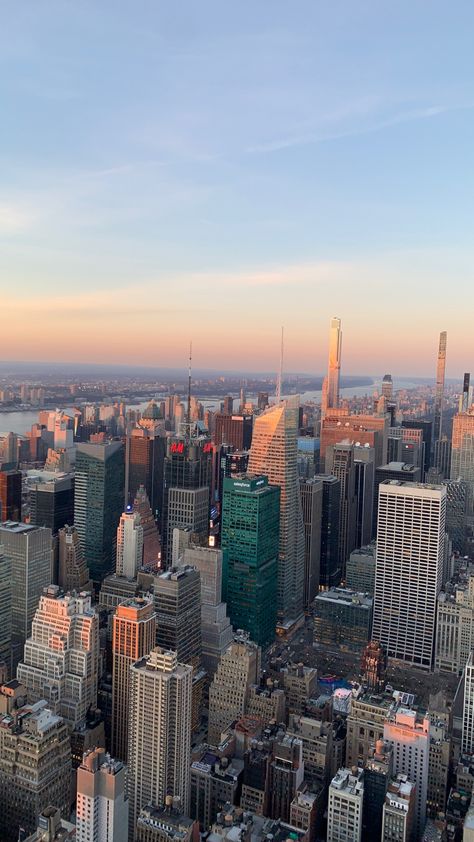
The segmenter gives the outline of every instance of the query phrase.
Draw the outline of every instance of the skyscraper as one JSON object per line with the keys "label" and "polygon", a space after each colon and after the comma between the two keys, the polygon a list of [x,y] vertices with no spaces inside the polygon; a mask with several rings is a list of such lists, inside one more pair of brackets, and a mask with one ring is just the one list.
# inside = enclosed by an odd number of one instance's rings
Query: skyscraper
{"label": "skyscraper", "polygon": [[434,410],[433,442],[437,442],[440,438],[442,433],[442,424],[445,378],[446,351],[447,343],[447,331],[440,332],[437,364],[436,381],[436,386]]}
{"label": "skyscraper", "polygon": [[270,408],[256,418],[254,428],[248,468],[249,475],[266,475],[270,484],[280,486],[280,521],[278,579],[278,614],[281,621],[290,625],[303,614],[304,584],[304,532],[297,469],[297,444],[299,397],[296,396]]}
{"label": "skyscraper", "polygon": [[122,442],[113,441],[105,444],[81,444],[77,446],[75,479],[75,522],[92,580],[101,580],[113,570],[115,563],[116,531],[123,508],[124,468],[124,455]]}
{"label": "skyscraper", "polygon": [[146,419],[128,434],[126,442],[125,471],[126,503],[131,505],[139,488],[143,486],[148,496],[153,514],[161,526],[163,475],[166,439],[163,432],[158,429],[151,423],[150,427],[145,427]]}
{"label": "skyscraper", "polygon": [[52,538],[50,529],[14,522],[7,522],[0,526],[0,546],[3,545],[3,551],[11,566],[12,657],[12,675],[23,654],[24,645],[31,632],[32,621],[44,588],[51,584],[52,566]]}
{"label": "skyscraper", "polygon": [[178,663],[176,653],[156,647],[144,658],[132,665],[131,673],[128,759],[128,783],[130,804],[129,815],[129,825],[130,839],[134,838],[136,823],[141,809],[150,803],[163,805],[168,794],[179,798],[184,813],[189,811],[191,732],[192,666]]}
{"label": "skyscraper", "polygon": [[342,842],[346,840],[352,842],[362,842],[362,830],[364,787],[363,771],[356,768],[352,771],[341,767],[329,785],[328,819],[327,842]]}
{"label": "skyscraper", "polygon": [[279,510],[280,488],[269,486],[267,476],[248,477],[242,476],[236,479],[226,478],[224,482],[221,541],[223,553],[223,599],[227,603],[230,620],[235,629],[242,629],[248,632],[252,640],[262,646],[267,646],[275,636],[280,512]]}
{"label": "skyscraper", "polygon": [[195,670],[200,666],[202,649],[201,632],[201,588],[199,571],[189,566],[171,568],[154,579],[154,605],[157,626],[156,643],[165,650],[176,651],[178,661],[192,666]]}
{"label": "skyscraper", "polygon": [[338,317],[331,318],[329,344],[328,368],[327,383],[327,409],[337,408],[339,404],[339,388],[341,361],[342,343],[342,336],[341,321]]}
{"label": "skyscraper", "polygon": [[355,483],[354,445],[344,439],[339,444],[328,447],[326,453],[326,469],[340,480],[339,544],[340,560],[342,578],[345,579],[345,566],[350,554],[355,547],[356,541],[357,499],[356,497]]}
{"label": "skyscraper", "polygon": [[398,658],[430,670],[433,663],[437,598],[442,586],[444,555],[446,504],[446,489],[442,487],[388,480],[380,485],[376,557],[376,570],[373,627],[372,636],[384,646],[389,657]]}
{"label": "skyscraper", "polygon": [[128,599],[118,606],[113,618],[112,667],[112,750],[115,757],[127,762],[129,717],[130,707],[130,669],[131,665],[148,654],[155,645],[156,621],[151,600],[137,599]]}
{"label": "skyscraper", "polygon": [[426,807],[428,787],[430,730],[429,718],[425,715],[418,718],[415,710],[399,707],[390,712],[384,726],[384,740],[392,746],[394,771],[397,774],[403,774],[416,785],[415,796],[415,815],[416,839],[420,836],[424,828],[426,819]]}
{"label": "skyscraper", "polygon": [[237,450],[248,450],[251,446],[253,415],[236,415],[224,413],[218,413],[215,417],[215,431],[213,440],[216,445],[227,444],[231,445]]}
{"label": "skyscraper", "polygon": [[321,480],[323,487],[322,508],[320,570],[319,585],[320,589],[326,589],[339,585],[342,578],[339,544],[340,538],[339,532],[340,524],[341,486],[340,480],[331,474],[319,474],[315,478]]}
{"label": "skyscraper", "polygon": [[125,768],[123,763],[110,757],[103,748],[96,748],[85,753],[82,762],[77,771],[77,791],[76,824],[77,842],[128,842],[128,801],[125,789]]}
{"label": "skyscraper", "polygon": [[210,744],[217,746],[221,740],[221,735],[235,719],[239,718],[244,714],[250,685],[258,683],[260,667],[260,648],[249,640],[235,640],[222,656],[209,691],[209,720],[208,739]]}
{"label": "skyscraper", "polygon": [[354,452],[356,511],[356,524],[355,547],[359,548],[367,545],[373,537],[373,502],[375,475],[375,450],[369,446],[359,446],[355,445]]}
{"label": "skyscraper", "polygon": [[50,528],[54,536],[67,524],[72,524],[74,520],[74,474],[48,471],[40,471],[35,474],[32,484],[28,479],[28,485],[30,496],[30,522],[36,525]]}
{"label": "skyscraper", "polygon": [[84,722],[88,710],[97,706],[98,667],[99,661],[99,622],[98,615],[91,605],[91,596],[87,594],[61,594],[57,585],[50,585],[41,596],[32,624],[31,636],[25,643],[23,660],[18,665],[17,678],[27,689],[28,701],[31,705],[45,698],[52,711],[62,717],[72,729]]}
{"label": "skyscraper", "polygon": [[75,527],[66,525],[58,532],[59,542],[59,556],[58,585],[65,592],[76,590],[77,591],[91,591],[93,586],[89,577],[89,573],[80,542],[78,531]]}
{"label": "skyscraper", "polygon": [[157,572],[161,563],[161,544],[157,525],[153,516],[149,500],[147,494],[143,485],[140,485],[136,493],[133,503],[132,510],[140,515],[140,523],[143,530],[143,568],[152,572]]}
{"label": "skyscraper", "polygon": [[321,540],[323,496],[323,484],[320,478],[314,476],[306,479],[300,479],[300,490],[304,529],[305,547],[304,606],[307,611],[318,592],[320,583]]}
{"label": "skyscraper", "polygon": [[168,439],[164,468],[163,512],[162,523],[163,534],[162,553],[168,566],[172,564],[172,551],[173,529],[190,527],[197,534],[207,535],[209,524],[209,503],[212,469],[212,445],[207,435],[188,438],[178,436]]}
{"label": "skyscraper", "polygon": [[21,471],[13,470],[0,470],[0,522],[9,520],[14,521],[21,521],[22,496],[22,475]]}
{"label": "skyscraper", "polygon": [[474,498],[474,406],[466,412],[460,413],[454,416],[453,421],[451,465],[451,479],[455,480],[460,479],[465,481],[469,486],[471,505]]}
{"label": "skyscraper", "polygon": [[138,570],[141,567],[143,558],[143,530],[139,513],[128,510],[121,515],[117,531],[116,574],[120,576],[124,576],[128,578],[135,578]]}
{"label": "skyscraper", "polygon": [[382,381],[382,394],[386,399],[388,401],[392,401],[393,397],[393,382],[391,374],[385,374]]}
{"label": "skyscraper", "polygon": [[0,661],[10,664],[11,654],[12,621],[11,612],[11,584],[12,564],[11,560],[3,551],[0,538]]}

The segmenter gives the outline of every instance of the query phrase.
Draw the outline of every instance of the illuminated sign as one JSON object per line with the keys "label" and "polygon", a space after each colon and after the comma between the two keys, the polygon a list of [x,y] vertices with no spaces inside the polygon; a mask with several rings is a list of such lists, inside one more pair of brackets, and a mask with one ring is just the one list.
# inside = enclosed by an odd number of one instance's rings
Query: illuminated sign
{"label": "illuminated sign", "polygon": [[171,444],[171,453],[178,453],[182,454],[184,451],[184,443],[182,442],[175,442]]}
{"label": "illuminated sign", "polygon": [[209,442],[210,443],[206,443],[203,447],[203,453],[207,453],[211,451],[212,447],[212,444]]}

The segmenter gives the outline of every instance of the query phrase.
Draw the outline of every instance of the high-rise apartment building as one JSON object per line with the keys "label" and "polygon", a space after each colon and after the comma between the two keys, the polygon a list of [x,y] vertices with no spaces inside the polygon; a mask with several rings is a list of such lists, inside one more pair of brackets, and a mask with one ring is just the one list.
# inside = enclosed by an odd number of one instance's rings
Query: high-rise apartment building
{"label": "high-rise apartment building", "polygon": [[0,522],[9,520],[14,521],[21,521],[22,499],[22,475],[21,471],[15,470],[0,470]]}
{"label": "high-rise apartment building", "polygon": [[329,341],[328,367],[327,382],[327,402],[324,411],[339,407],[339,392],[342,344],[342,336],[341,321],[338,317],[331,318]]}
{"label": "high-rise apartment building", "polygon": [[209,690],[209,717],[208,740],[211,745],[218,746],[222,734],[232,722],[244,714],[250,685],[258,683],[260,666],[260,650],[258,646],[250,641],[243,640],[233,642],[221,658],[215,675]]}
{"label": "high-rise apartment building", "polygon": [[32,621],[44,588],[50,585],[52,577],[52,538],[50,529],[38,527],[32,525],[7,521],[0,526],[0,546],[3,546],[3,552],[11,567],[12,666],[12,675],[23,654],[23,647],[30,634]]}
{"label": "high-rise apartment building", "polygon": [[137,598],[125,601],[117,607],[113,620],[112,665],[112,749],[114,756],[126,762],[127,758],[130,708],[130,671],[131,665],[147,655],[155,647],[156,623],[152,601]]}
{"label": "high-rise apartment building", "polygon": [[52,711],[61,716],[72,730],[84,722],[88,710],[97,706],[98,665],[99,661],[99,616],[92,606],[90,594],[82,593],[62,594],[57,586],[51,585],[46,589],[41,597],[32,623],[31,636],[26,640],[23,660],[18,664],[17,678],[27,689],[28,701],[33,704],[45,698]]}
{"label": "high-rise apartment building", "polygon": [[74,526],[65,525],[58,533],[59,547],[58,585],[64,592],[73,591],[92,591],[93,585],[89,577],[89,573],[82,549],[78,531]]}
{"label": "high-rise apartment building", "polygon": [[248,468],[249,475],[266,475],[270,484],[280,486],[280,518],[278,580],[278,614],[280,621],[290,625],[302,616],[304,593],[304,532],[297,469],[297,445],[299,398],[295,397],[281,402],[262,413],[255,421]]}
{"label": "high-rise apartment building", "polygon": [[362,842],[362,825],[364,790],[363,770],[357,769],[352,770],[341,768],[332,780],[329,789],[328,817],[327,842]]}
{"label": "high-rise apartment building", "polygon": [[34,705],[21,708],[0,717],[0,837],[3,842],[17,842],[20,826],[28,833],[32,833],[37,827],[37,818],[44,809],[52,804],[59,808],[63,818],[70,817],[71,755],[68,728],[64,720],[47,708],[46,702],[42,701]]}
{"label": "high-rise apartment building", "polygon": [[435,443],[440,439],[442,432],[443,406],[444,402],[445,371],[446,359],[447,331],[440,332],[437,364],[435,402],[434,409],[433,439]]}
{"label": "high-rise apartment building", "polygon": [[280,514],[280,488],[268,485],[267,476],[248,477],[244,475],[236,479],[226,478],[224,484],[221,537],[223,556],[223,598],[227,605],[230,620],[235,629],[245,630],[255,642],[264,647],[272,641],[275,636]]}
{"label": "high-rise apartment building", "polygon": [[446,491],[443,486],[430,486],[417,483],[406,483],[390,480],[379,486],[379,498],[373,628],[373,638],[380,641],[386,649],[388,655],[430,669],[433,663],[437,599],[442,587],[445,543]]}
{"label": "high-rise apartment building", "polygon": [[124,454],[122,442],[113,441],[105,444],[77,444],[75,479],[75,522],[91,577],[94,581],[101,580],[113,570],[115,563],[116,531],[123,508],[124,484]]}
{"label": "high-rise apartment building", "polygon": [[35,525],[50,528],[53,535],[68,524],[74,524],[74,474],[70,473],[47,471],[38,471],[32,476],[28,475],[28,486],[30,498],[30,522]]}
{"label": "high-rise apartment building", "polygon": [[357,502],[355,490],[355,479],[354,446],[348,441],[342,441],[338,444],[328,447],[326,451],[326,469],[338,479],[340,483],[339,539],[340,566],[343,580],[345,576],[345,566],[350,554],[355,547],[356,535]]}
{"label": "high-rise apartment building", "polygon": [[135,578],[143,560],[143,528],[141,524],[140,514],[131,510],[128,510],[121,515],[117,530],[116,573],[119,576],[124,576],[128,578]]}
{"label": "high-rise apartment building", "polygon": [[415,711],[407,708],[399,707],[390,713],[384,727],[384,740],[391,745],[393,754],[394,773],[406,775],[408,780],[415,784],[415,811],[414,822],[415,832],[419,836],[424,829],[426,818],[426,809],[428,786],[429,756],[429,736],[430,724],[427,716],[419,717]]}
{"label": "high-rise apartment building", "polygon": [[76,831],[78,842],[128,842],[128,801],[126,793],[125,767],[121,762],[112,758],[101,748],[96,748],[85,753],[82,762],[77,771]]}
{"label": "high-rise apartment building", "polygon": [[154,579],[154,608],[156,616],[156,644],[164,649],[176,652],[179,663],[190,664],[196,671],[201,663],[202,646],[201,629],[201,587],[199,571],[189,565],[178,568],[171,568]]}
{"label": "high-rise apartment building", "polygon": [[164,468],[164,480],[162,522],[162,532],[163,536],[162,549],[166,563],[170,565],[172,561],[173,528],[188,528],[204,537],[208,535],[209,521],[209,501],[212,473],[212,446],[208,437],[203,435],[187,439],[179,436],[168,439]]}
{"label": "high-rise apartment building", "polygon": [[323,483],[320,478],[313,476],[308,479],[300,479],[300,493],[303,519],[305,544],[304,589],[304,607],[307,611],[319,590],[320,580],[321,546],[322,513],[323,505]]}
{"label": "high-rise apartment building", "polygon": [[150,803],[163,804],[167,795],[173,795],[178,798],[185,813],[189,812],[191,729],[192,667],[178,663],[176,654],[156,647],[144,658],[132,665],[131,673],[128,759],[129,823],[130,838],[133,839],[140,810]]}

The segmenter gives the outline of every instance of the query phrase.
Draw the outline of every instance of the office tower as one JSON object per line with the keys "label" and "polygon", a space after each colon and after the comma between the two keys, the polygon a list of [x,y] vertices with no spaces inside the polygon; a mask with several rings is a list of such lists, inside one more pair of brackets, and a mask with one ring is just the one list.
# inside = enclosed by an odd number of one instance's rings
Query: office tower
{"label": "office tower", "polygon": [[244,475],[236,479],[224,478],[221,538],[223,557],[223,595],[231,622],[235,629],[242,629],[249,633],[251,639],[263,647],[268,646],[275,636],[280,512],[280,488],[268,485],[267,476],[248,477]]}
{"label": "office tower", "polygon": [[259,718],[265,723],[274,722],[279,723],[285,721],[285,694],[282,688],[275,687],[272,679],[268,679],[266,684],[256,685],[250,685],[246,710],[246,716]]}
{"label": "office tower", "polygon": [[121,515],[117,530],[116,547],[116,575],[131,578],[135,578],[139,569],[142,565],[143,553],[143,529],[141,525],[140,515],[136,512],[128,510]]}
{"label": "office tower", "polygon": [[76,833],[76,825],[66,821],[61,818],[61,811],[57,808],[53,806],[48,806],[39,815],[37,821],[37,830],[31,835],[24,839],[24,842],[76,842],[77,838]]}
{"label": "office tower", "polygon": [[0,470],[0,523],[3,521],[21,521],[22,492],[22,475],[21,471],[13,470]]}
{"label": "office tower", "polygon": [[369,544],[373,536],[373,491],[375,479],[375,450],[368,445],[362,446],[355,445],[354,450],[355,484],[356,507],[356,525],[355,546],[359,548]]}
{"label": "office tower", "polygon": [[373,596],[375,587],[375,568],[376,564],[375,555],[375,541],[369,545],[360,548],[353,551],[350,555],[346,568],[346,586],[354,591],[361,593],[367,593]]}
{"label": "office tower", "polygon": [[45,699],[52,712],[62,717],[72,730],[84,722],[88,709],[97,707],[97,694],[99,651],[99,622],[98,615],[91,605],[91,596],[87,594],[61,594],[57,585],[51,585],[43,592],[32,623],[31,636],[25,641],[24,656],[17,669],[17,678],[27,688],[28,702],[32,704]]}
{"label": "office tower", "polygon": [[389,480],[394,480],[403,483],[421,483],[421,474],[420,470],[417,466],[400,462],[391,462],[375,469],[374,495],[373,508],[373,535],[376,536],[377,532],[377,525],[379,498],[379,486]]}
{"label": "office tower", "polygon": [[123,507],[124,459],[123,446],[121,442],[114,441],[103,444],[77,444],[75,479],[75,522],[91,577],[94,581],[101,580],[114,569],[115,561],[116,531]]}
{"label": "office tower", "polygon": [[350,554],[355,547],[357,504],[355,489],[354,445],[342,440],[341,443],[328,447],[326,451],[326,465],[328,472],[336,476],[340,483],[339,541],[340,562],[342,579],[345,579],[345,566]]}
{"label": "office tower", "polygon": [[252,435],[253,415],[235,415],[223,413],[218,413],[215,417],[215,431],[213,440],[216,445],[227,444],[231,445],[237,450],[248,450],[251,445]]}
{"label": "office tower", "polygon": [[261,411],[265,410],[268,407],[269,403],[269,399],[268,392],[260,392],[258,393],[257,404],[258,410]]}
{"label": "office tower", "polygon": [[382,381],[382,394],[386,399],[387,401],[391,401],[393,398],[393,382],[391,374],[385,374]]}
{"label": "office tower", "polygon": [[469,513],[472,509],[472,502],[474,498],[474,407],[465,412],[454,416],[453,421],[452,441],[451,464],[451,479],[455,480],[460,479],[464,481],[468,484],[470,497],[469,506]]}
{"label": "office tower", "polygon": [[432,443],[433,441],[433,423],[431,420],[418,419],[414,420],[402,420],[402,427],[404,428],[413,430],[417,429],[422,431],[422,439],[425,446],[424,451],[424,472],[426,473],[429,469],[431,463],[431,459],[433,447]]}
{"label": "office tower", "polygon": [[372,757],[367,760],[364,766],[364,794],[363,817],[363,828],[364,838],[376,840],[380,840],[383,820],[383,809],[385,801],[385,797],[392,776],[393,762],[392,749],[379,739]]}
{"label": "office tower", "polygon": [[178,661],[190,665],[197,670],[201,663],[202,642],[201,635],[201,587],[199,571],[187,565],[179,568],[171,568],[154,579],[154,608],[156,616],[156,644],[164,649],[176,652]]}
{"label": "office tower", "polygon": [[300,479],[300,491],[303,520],[305,545],[304,590],[304,607],[307,611],[319,590],[320,580],[321,548],[322,516],[323,500],[323,483],[321,479],[314,476],[309,479]]}
{"label": "office tower", "polygon": [[331,319],[330,328],[328,364],[327,385],[327,403],[325,409],[328,410],[339,407],[339,388],[341,361],[342,341],[341,319],[335,317]]}
{"label": "office tower", "polygon": [[0,825],[0,837],[3,842],[17,842],[20,826],[29,834],[36,829],[38,816],[49,805],[54,804],[60,811],[63,818],[69,817],[70,809],[71,763],[70,742],[66,722],[47,708],[46,702],[42,701],[34,705],[17,709],[0,718]]}
{"label": "office tower", "polygon": [[474,752],[474,651],[471,651],[464,672],[464,693],[462,717],[462,734],[461,747],[462,753],[470,755]]}
{"label": "office tower", "polygon": [[155,645],[156,631],[156,621],[152,602],[146,599],[132,598],[117,606],[113,619],[112,666],[112,751],[114,755],[125,762],[127,761],[130,709],[130,669],[133,663],[148,655]]}
{"label": "office tower", "polygon": [[134,838],[137,819],[141,809],[150,803],[163,804],[167,795],[178,797],[185,813],[189,811],[191,723],[192,667],[178,663],[176,653],[164,651],[157,646],[144,658],[132,665],[131,674],[128,761],[129,821],[130,838]]}
{"label": "office tower", "polygon": [[393,752],[394,773],[406,775],[408,779],[415,784],[415,809],[414,824],[415,830],[418,835],[423,831],[426,819],[426,807],[428,784],[429,756],[429,730],[430,724],[427,716],[418,717],[416,711],[408,708],[399,707],[390,712],[384,726],[384,741],[391,745]]}
{"label": "office tower", "polygon": [[0,536],[0,661],[9,664],[11,659],[12,626],[11,605],[11,597],[12,587],[11,583],[12,569],[12,563],[10,558],[3,551],[1,543],[1,533]]}
{"label": "office tower", "polygon": [[362,824],[364,789],[364,782],[363,771],[359,769],[351,771],[341,767],[331,782],[329,790],[327,842],[362,842]]}
{"label": "office tower", "polygon": [[8,432],[0,437],[0,469],[2,465],[5,470],[16,469],[18,464],[18,438],[16,434],[12,432]]}
{"label": "office tower", "polygon": [[281,670],[285,692],[287,710],[288,714],[300,714],[304,713],[308,699],[315,698],[318,694],[317,669],[306,667],[301,663],[297,664],[290,664]]}
{"label": "office tower", "polygon": [[136,427],[127,435],[126,446],[125,465],[126,503],[131,505],[141,485],[145,490],[149,500],[153,515],[161,526],[164,461],[166,442],[163,432],[156,425],[156,420],[151,422],[151,427],[145,426],[147,420],[142,418],[140,425]]}
{"label": "office tower", "polygon": [[452,543],[453,551],[463,554],[465,545],[467,520],[470,498],[470,491],[468,483],[461,480],[450,480],[441,482],[446,488],[446,497],[447,501],[446,516],[446,530]]}
{"label": "office tower", "polygon": [[157,572],[161,564],[161,546],[159,534],[157,526],[151,510],[150,503],[145,488],[141,484],[136,493],[133,502],[132,511],[136,513],[140,516],[140,522],[143,532],[143,560],[142,565],[144,569],[150,572]]}
{"label": "office tower", "polygon": [[302,787],[304,775],[304,766],[302,754],[302,741],[298,738],[281,732],[273,742],[273,756],[270,766],[270,817],[285,822],[289,822],[291,804],[296,794]]}
{"label": "office tower", "polygon": [[49,586],[51,582],[52,558],[52,542],[51,531],[46,528],[12,522],[7,522],[0,526],[0,546],[3,546],[3,552],[11,567],[11,606],[12,628],[12,657],[11,666],[13,675],[19,661],[22,657],[24,644],[31,632],[32,621],[44,588]]}
{"label": "office tower", "polygon": [[167,440],[167,453],[165,458],[162,527],[163,534],[162,553],[168,566],[172,563],[172,551],[173,529],[177,527],[181,529],[188,527],[194,532],[207,538],[209,523],[209,501],[212,471],[212,445],[207,436],[198,436],[189,439],[174,437]]}
{"label": "office tower", "polygon": [[221,403],[223,413],[227,415],[232,415],[233,413],[233,406],[234,400],[232,396],[231,395],[226,395],[228,396],[225,396],[222,405]]}
{"label": "office tower", "polygon": [[380,641],[390,656],[430,669],[433,663],[437,599],[442,586],[444,557],[446,502],[446,489],[441,486],[427,486],[417,483],[402,483],[392,480],[380,484],[376,560],[376,571],[373,628],[373,638]]}
{"label": "office tower", "polygon": [[389,784],[384,803],[382,819],[382,842],[410,842],[411,838],[415,815],[415,786],[406,775],[399,774]]}
{"label": "office tower", "polygon": [[449,479],[451,475],[451,454],[452,444],[450,439],[448,439],[446,435],[444,435],[436,441],[435,441],[433,466],[440,472],[442,477],[446,479]]}
{"label": "office tower", "polygon": [[463,382],[463,387],[459,402],[459,414],[466,413],[468,412],[472,402],[472,388],[470,385],[470,373],[464,373]]}
{"label": "office tower", "polygon": [[219,745],[222,734],[234,720],[244,715],[250,685],[258,683],[260,667],[260,649],[256,644],[250,641],[243,640],[233,642],[221,658],[215,675],[209,690],[209,718],[208,739],[210,744],[215,746]]}
{"label": "office tower", "polygon": [[372,623],[373,599],[368,594],[358,593],[346,588],[333,588],[318,594],[314,602],[314,643],[331,647],[340,646],[353,651],[360,652],[367,644],[370,639]]}
{"label": "office tower", "polygon": [[437,365],[435,398],[434,409],[433,439],[435,443],[441,438],[442,430],[443,408],[444,398],[445,376],[447,336],[447,331],[440,332]]}
{"label": "office tower", "polygon": [[278,579],[278,616],[283,623],[290,624],[301,617],[303,610],[304,584],[304,533],[297,472],[297,441],[299,397],[283,401],[267,410],[255,419],[248,469],[249,475],[267,475],[270,484],[281,486]]}
{"label": "office tower", "polygon": [[96,748],[85,753],[82,762],[77,771],[77,795],[76,814],[77,842],[128,842],[128,801],[126,793],[125,766],[118,760],[114,759],[101,748]]}
{"label": "office tower", "polygon": [[435,670],[450,672],[460,675],[464,669],[471,653],[474,648],[474,575],[470,572],[465,585],[457,585],[454,592],[440,592],[438,600],[435,657]]}
{"label": "office tower", "polygon": [[89,577],[89,573],[80,542],[78,531],[74,526],[65,525],[58,533],[59,543],[59,557],[58,584],[61,589],[66,592],[71,591],[92,591],[93,585]]}
{"label": "office tower", "polygon": [[350,415],[347,409],[339,409],[329,413],[323,420],[321,425],[320,458],[321,470],[328,472],[325,462],[326,450],[328,446],[337,444],[343,440],[348,440],[352,443],[362,446],[368,445],[374,448],[375,454],[375,467],[384,464],[386,460],[388,433],[389,429],[389,415]]}
{"label": "office tower", "polygon": [[219,661],[233,639],[233,631],[227,613],[226,606],[222,599],[222,551],[206,547],[199,547],[190,543],[185,549],[181,564],[193,566],[200,572],[201,596],[201,625],[202,647],[202,663],[210,682],[216,672]]}
{"label": "office tower", "polygon": [[319,474],[314,478],[321,481],[323,486],[321,532],[320,575],[319,588],[324,589],[339,585],[342,577],[341,572],[339,544],[339,529],[341,498],[341,485],[339,480],[331,474]]}
{"label": "office tower", "polygon": [[137,822],[137,842],[186,842],[200,842],[199,823],[188,817],[181,809],[179,800],[170,796],[166,797],[165,804],[159,807],[151,804],[141,809]]}

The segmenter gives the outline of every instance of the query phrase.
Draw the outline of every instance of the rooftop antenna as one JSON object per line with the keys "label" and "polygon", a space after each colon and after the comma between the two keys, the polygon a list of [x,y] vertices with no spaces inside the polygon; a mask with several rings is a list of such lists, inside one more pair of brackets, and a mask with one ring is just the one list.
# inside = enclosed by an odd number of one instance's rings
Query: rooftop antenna
{"label": "rooftop antenna", "polygon": [[280,403],[281,397],[282,382],[283,372],[283,364],[284,342],[284,329],[282,325],[281,330],[281,345],[280,362],[280,366],[276,386],[276,401]]}
{"label": "rooftop antenna", "polygon": [[190,341],[189,355],[188,376],[188,391],[187,414],[187,423],[189,434],[190,436],[191,428],[191,378],[192,376],[191,372],[192,366],[192,341]]}

